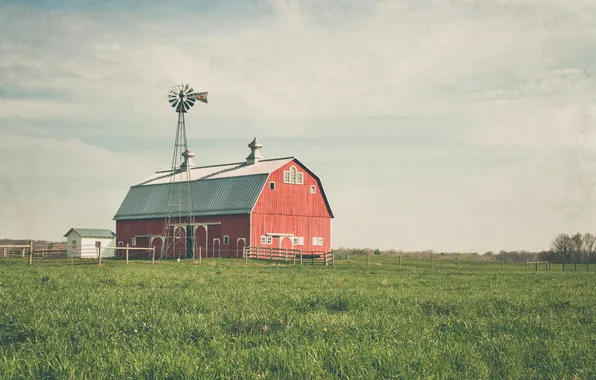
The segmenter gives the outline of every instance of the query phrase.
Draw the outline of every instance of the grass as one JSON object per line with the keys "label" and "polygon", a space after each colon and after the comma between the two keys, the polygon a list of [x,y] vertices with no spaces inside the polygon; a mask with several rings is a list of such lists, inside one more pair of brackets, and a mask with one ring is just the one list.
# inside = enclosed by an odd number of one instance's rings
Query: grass
{"label": "grass", "polygon": [[400,267],[393,265],[339,262],[333,267],[251,263],[245,268],[243,260],[219,259],[195,265],[187,261],[150,265],[145,262],[122,263],[105,260],[105,265],[62,265],[49,262],[28,267],[22,260],[0,260],[0,379],[58,378],[62,379],[217,378],[514,378],[587,379],[596,377],[596,272],[457,270]]}

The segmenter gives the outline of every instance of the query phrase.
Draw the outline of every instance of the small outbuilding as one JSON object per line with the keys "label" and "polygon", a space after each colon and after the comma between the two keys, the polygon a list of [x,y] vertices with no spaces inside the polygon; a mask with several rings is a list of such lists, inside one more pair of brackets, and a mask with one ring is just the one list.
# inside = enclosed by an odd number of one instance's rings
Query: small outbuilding
{"label": "small outbuilding", "polygon": [[115,257],[115,252],[114,251],[116,234],[108,229],[71,228],[64,236],[67,240],[67,254],[69,257],[92,258],[97,258],[97,247],[99,247],[102,258]]}

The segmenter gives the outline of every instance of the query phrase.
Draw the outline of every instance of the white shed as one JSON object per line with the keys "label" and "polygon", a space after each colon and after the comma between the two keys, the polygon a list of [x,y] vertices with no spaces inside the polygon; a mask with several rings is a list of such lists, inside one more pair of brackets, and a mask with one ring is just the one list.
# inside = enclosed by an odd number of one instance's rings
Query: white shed
{"label": "white shed", "polygon": [[115,249],[114,251],[116,234],[108,229],[71,228],[64,236],[67,240],[67,255],[70,257],[93,258],[97,258],[97,246],[100,246],[101,254],[102,258],[115,257]]}

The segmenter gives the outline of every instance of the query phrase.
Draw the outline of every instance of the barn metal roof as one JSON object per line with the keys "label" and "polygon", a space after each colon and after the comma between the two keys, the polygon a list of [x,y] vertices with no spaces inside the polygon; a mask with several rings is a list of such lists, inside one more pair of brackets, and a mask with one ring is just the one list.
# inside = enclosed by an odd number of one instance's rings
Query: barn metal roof
{"label": "barn metal roof", "polygon": [[[190,182],[192,197],[192,209],[195,216],[229,215],[238,214],[250,214],[267,180],[269,174],[293,160],[299,161],[294,157],[282,157],[284,158],[264,159],[250,165],[245,161],[236,163],[198,167],[190,169]],[[113,219],[120,220],[159,218],[168,216],[168,192],[170,181],[174,175],[175,182],[186,180],[186,172],[163,171],[159,172],[131,187]],[[319,178],[301,163],[300,164],[316,178],[320,185],[325,202],[332,218],[333,216]],[[183,204],[182,209],[187,211],[191,205]]]}
{"label": "barn metal roof", "polygon": [[69,235],[70,233],[74,231],[82,237],[87,237],[108,238],[114,237],[117,235],[109,229],[100,229],[78,228],[72,228],[63,236],[65,237]]}
{"label": "barn metal roof", "polygon": [[[235,177],[229,177],[214,179],[195,180],[190,183],[192,209],[195,216],[246,214],[250,213],[268,177],[268,173]],[[169,182],[155,184],[132,186],[115,216],[114,220],[127,219],[159,218],[168,216],[168,194]],[[191,205],[187,205],[187,200],[183,200],[182,210],[188,210]]]}

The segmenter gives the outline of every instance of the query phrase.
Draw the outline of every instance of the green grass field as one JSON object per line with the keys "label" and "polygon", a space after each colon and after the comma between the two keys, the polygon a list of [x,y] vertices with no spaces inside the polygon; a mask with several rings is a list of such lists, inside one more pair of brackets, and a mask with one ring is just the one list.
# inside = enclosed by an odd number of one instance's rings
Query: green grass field
{"label": "green grass field", "polygon": [[242,260],[204,260],[200,266],[191,262],[149,264],[145,262],[122,263],[105,260],[105,265],[66,265],[49,262],[27,266],[23,260],[0,260],[0,379],[58,378],[62,379],[219,378],[384,378],[525,379],[529,378],[596,379],[596,272],[468,270],[419,268],[337,261],[334,267],[274,264],[251,262],[247,268]]}

